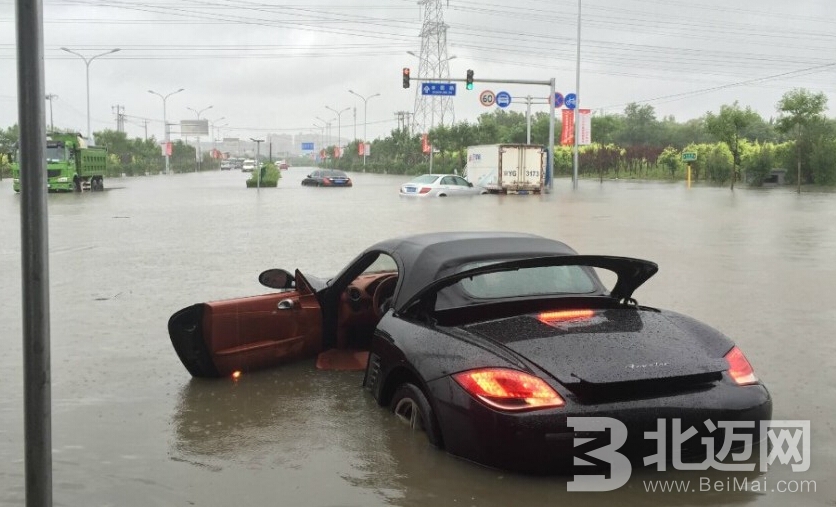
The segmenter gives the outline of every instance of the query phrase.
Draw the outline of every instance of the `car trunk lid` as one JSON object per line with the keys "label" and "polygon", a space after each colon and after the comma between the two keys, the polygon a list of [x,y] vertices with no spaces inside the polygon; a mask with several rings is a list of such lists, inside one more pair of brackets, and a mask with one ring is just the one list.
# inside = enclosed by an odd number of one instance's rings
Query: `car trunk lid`
{"label": "car trunk lid", "polygon": [[566,312],[567,317],[561,317],[559,312],[551,312],[558,317],[551,320],[538,318],[541,314],[532,314],[465,326],[466,330],[499,343],[536,364],[578,395],[602,394],[601,388],[611,393],[620,388],[637,395],[663,388],[684,388],[719,379],[728,366],[723,358],[710,357],[699,341],[658,312],[627,308],[591,311],[583,318]]}

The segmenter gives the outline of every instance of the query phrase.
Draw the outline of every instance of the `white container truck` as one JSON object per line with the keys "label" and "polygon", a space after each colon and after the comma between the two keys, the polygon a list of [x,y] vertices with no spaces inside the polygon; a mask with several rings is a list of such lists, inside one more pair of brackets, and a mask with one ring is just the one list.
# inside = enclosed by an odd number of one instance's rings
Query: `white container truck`
{"label": "white container truck", "polygon": [[543,191],[545,180],[547,158],[545,148],[540,145],[512,144],[487,145],[471,146],[467,148],[467,154],[466,179],[474,185],[483,187],[492,193],[514,193],[518,194],[539,193]]}

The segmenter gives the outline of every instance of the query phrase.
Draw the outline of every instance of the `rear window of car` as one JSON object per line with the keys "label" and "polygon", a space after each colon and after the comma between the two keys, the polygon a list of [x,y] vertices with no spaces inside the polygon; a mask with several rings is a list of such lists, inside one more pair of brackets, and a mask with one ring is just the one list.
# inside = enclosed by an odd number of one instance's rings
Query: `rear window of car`
{"label": "rear window of car", "polygon": [[411,183],[417,183],[426,184],[435,182],[438,178],[438,176],[434,175],[423,175],[411,180],[410,184]]}
{"label": "rear window of car", "polygon": [[335,170],[329,170],[327,171],[323,171],[323,176],[332,177],[340,177],[344,178],[348,176],[343,171]]}
{"label": "rear window of car", "polygon": [[[493,299],[556,294],[587,294],[597,291],[597,285],[583,267],[577,266],[546,266],[483,274],[464,279],[458,283],[466,294],[472,297],[482,299]],[[468,264],[462,267],[462,271],[482,266],[490,263],[482,262]]]}

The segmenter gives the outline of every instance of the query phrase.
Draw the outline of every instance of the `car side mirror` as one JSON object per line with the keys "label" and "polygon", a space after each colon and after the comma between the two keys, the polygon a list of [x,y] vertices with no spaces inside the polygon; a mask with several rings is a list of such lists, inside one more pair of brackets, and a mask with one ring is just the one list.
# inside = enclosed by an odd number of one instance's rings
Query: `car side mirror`
{"label": "car side mirror", "polygon": [[259,275],[258,279],[261,284],[267,287],[277,289],[291,289],[295,288],[295,276],[283,269],[268,269]]}
{"label": "car side mirror", "polygon": [[471,187],[473,187],[474,186],[472,182],[468,182],[468,186]]}

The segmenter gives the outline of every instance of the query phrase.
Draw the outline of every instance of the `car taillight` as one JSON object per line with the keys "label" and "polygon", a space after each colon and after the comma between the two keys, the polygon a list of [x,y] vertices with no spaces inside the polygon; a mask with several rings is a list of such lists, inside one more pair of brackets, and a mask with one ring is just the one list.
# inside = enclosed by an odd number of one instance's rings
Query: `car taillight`
{"label": "car taillight", "polygon": [[324,179],[323,177],[323,182],[326,183],[331,183],[331,179],[326,177]]}
{"label": "car taillight", "polygon": [[739,348],[735,346],[724,356],[729,365],[728,373],[735,383],[739,385],[755,384],[758,380],[751,365]]}
{"label": "car taillight", "polygon": [[590,309],[575,309],[573,310],[566,310],[543,312],[537,316],[538,320],[547,324],[557,322],[561,322],[583,320],[589,319],[595,315],[595,311]]}
{"label": "car taillight", "polygon": [[432,188],[428,187],[422,187],[419,192],[419,194],[425,194],[430,192]]}
{"label": "car taillight", "polygon": [[454,379],[460,385],[471,395],[492,407],[502,410],[513,411],[559,407],[565,404],[564,399],[540,378],[517,370],[498,368],[488,368],[466,371],[452,375]]}

